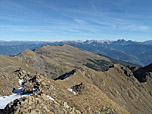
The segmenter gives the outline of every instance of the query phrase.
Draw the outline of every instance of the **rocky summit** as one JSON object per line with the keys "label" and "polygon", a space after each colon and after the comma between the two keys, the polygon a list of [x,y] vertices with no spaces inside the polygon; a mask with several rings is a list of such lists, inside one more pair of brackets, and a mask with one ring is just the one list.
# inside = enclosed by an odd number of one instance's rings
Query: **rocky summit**
{"label": "rocky summit", "polygon": [[122,61],[114,61],[108,57],[102,56],[86,51],[78,49],[68,45],[59,45],[55,46],[45,46],[36,49],[32,51],[28,49],[24,51],[18,55],[12,57],[0,55],[0,114],[152,114],[152,66],[151,64],[145,67],[136,67]]}

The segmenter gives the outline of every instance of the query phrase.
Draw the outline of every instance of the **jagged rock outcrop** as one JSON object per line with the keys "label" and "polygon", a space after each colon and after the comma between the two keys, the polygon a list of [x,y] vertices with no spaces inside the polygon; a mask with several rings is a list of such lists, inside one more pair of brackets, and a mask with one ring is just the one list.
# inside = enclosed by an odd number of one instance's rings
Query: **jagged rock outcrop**
{"label": "jagged rock outcrop", "polygon": [[149,81],[152,77],[152,64],[151,64],[149,65],[148,66],[139,68],[133,69],[134,76],[141,82],[147,82],[149,78]]}
{"label": "jagged rock outcrop", "polygon": [[76,85],[70,88],[74,90],[72,91],[74,91],[79,94],[82,92],[85,87],[85,86],[81,81],[81,83]]}
{"label": "jagged rock outcrop", "polygon": [[124,74],[129,77],[133,77],[134,76],[132,71],[130,70],[130,66],[128,66],[126,67],[119,64],[114,64],[109,67],[110,68],[115,68],[122,74]]}
{"label": "jagged rock outcrop", "polygon": [[3,72],[0,72],[0,96],[7,96],[11,94],[13,89],[14,88],[15,88],[19,87],[18,78],[16,75],[11,73],[11,74]]}

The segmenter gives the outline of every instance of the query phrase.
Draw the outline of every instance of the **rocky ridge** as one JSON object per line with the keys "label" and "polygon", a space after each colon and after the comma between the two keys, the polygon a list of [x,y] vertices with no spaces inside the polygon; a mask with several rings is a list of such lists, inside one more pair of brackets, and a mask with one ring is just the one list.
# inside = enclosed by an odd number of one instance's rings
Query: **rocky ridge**
{"label": "rocky ridge", "polygon": [[[24,97],[17,99],[10,103],[2,110],[1,111],[2,114],[19,114],[23,113],[24,114],[29,113],[33,114],[38,113],[42,114],[44,113],[53,114],[57,113],[58,114],[71,114],[69,113],[76,114],[80,114],[85,113],[83,114],[102,113],[112,114],[121,113],[128,114],[128,112],[123,109],[111,100],[95,86],[93,85],[87,84],[83,84],[77,85],[71,88],[75,90],[73,91],[80,89],[81,88],[85,89],[81,91],[81,94],[75,95],[68,91],[66,87],[64,87],[64,85],[56,83],[55,81],[47,78],[39,74],[30,74],[23,70],[18,70],[14,73],[19,77],[17,78],[22,79],[24,80],[23,85],[24,83],[24,86],[22,90],[22,94],[32,93],[34,93],[29,96]],[[33,88],[37,88],[35,92],[32,92]],[[102,94],[102,96],[98,96],[98,94]],[[28,85],[28,86],[25,85],[29,84]]]}
{"label": "rocky ridge", "polygon": [[0,70],[2,72],[12,72],[21,67],[28,71],[29,71],[32,73],[38,72],[38,73],[53,79],[57,78],[59,76],[63,75],[68,72],[72,71],[74,69],[85,68],[89,68],[93,69],[97,71],[104,71],[108,70],[109,66],[113,64],[113,62],[110,58],[98,55],[91,52],[86,51],[78,49],[68,45],[59,45],[55,46],[45,46],[38,48],[34,50],[27,49],[19,54],[15,56],[12,57],[0,55],[0,61],[1,59],[0,67],[1,65]]}
{"label": "rocky ridge", "polygon": [[108,71],[102,72],[97,72],[93,70],[89,69],[82,69],[76,70],[75,74],[74,74],[67,78],[63,80],[57,80],[56,82],[64,85],[68,88],[74,87],[76,93],[81,93],[81,90],[85,90],[82,88],[86,88],[83,86],[82,87],[79,85],[82,85],[86,83],[92,84],[99,88],[102,91],[110,98],[125,109],[129,111],[131,113],[139,113],[141,112],[145,114],[150,113],[151,113],[152,108],[151,105],[152,96],[151,95],[152,90],[151,85],[150,78],[148,82],[144,83],[140,83],[135,77],[133,72],[132,71],[129,66],[127,67],[117,64],[113,65],[112,65],[110,69]]}

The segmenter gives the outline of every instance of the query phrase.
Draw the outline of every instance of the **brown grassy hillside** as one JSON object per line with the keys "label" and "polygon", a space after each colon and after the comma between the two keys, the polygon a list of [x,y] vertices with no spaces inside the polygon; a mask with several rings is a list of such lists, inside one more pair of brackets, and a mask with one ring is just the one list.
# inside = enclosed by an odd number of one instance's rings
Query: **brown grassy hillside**
{"label": "brown grassy hillside", "polygon": [[[0,94],[3,95],[7,95],[11,94],[11,90],[15,87],[15,89],[18,85],[16,78],[18,81],[18,76],[16,73],[12,73],[17,69],[22,68],[32,73],[25,72],[29,75],[25,76],[26,81],[24,92],[31,91],[34,86],[39,87],[38,91],[31,96],[26,98],[28,100],[22,99],[15,101],[6,108],[14,110],[11,106],[14,106],[19,112],[22,106],[27,109],[31,109],[27,104],[33,99],[30,106],[39,107],[46,107],[51,109],[57,113],[64,112],[70,113],[69,111],[76,109],[78,112],[86,114],[90,113],[91,114],[102,112],[107,114],[109,109],[110,114],[114,114],[116,113],[120,114],[124,113],[141,114],[148,114],[152,113],[152,74],[151,65],[143,68],[133,67],[126,67],[118,64],[114,64],[109,58],[102,56],[86,51],[81,50],[68,45],[61,46],[44,46],[33,51],[28,49],[18,55],[13,57],[5,56],[0,55],[0,64],[1,78],[4,77],[0,82],[2,92]],[[45,104],[49,101],[46,98],[46,94],[52,96],[56,101],[56,102]],[[41,104],[35,105],[33,104],[36,102],[40,102],[45,105],[41,106]],[[141,83],[138,78],[144,78],[144,82]],[[67,91],[71,87],[75,91],[73,92]],[[15,106],[13,105],[17,103],[23,102],[23,104]],[[54,81],[48,78],[57,79]],[[38,75],[38,77],[34,77],[34,75]],[[4,89],[6,85],[7,89]]]}

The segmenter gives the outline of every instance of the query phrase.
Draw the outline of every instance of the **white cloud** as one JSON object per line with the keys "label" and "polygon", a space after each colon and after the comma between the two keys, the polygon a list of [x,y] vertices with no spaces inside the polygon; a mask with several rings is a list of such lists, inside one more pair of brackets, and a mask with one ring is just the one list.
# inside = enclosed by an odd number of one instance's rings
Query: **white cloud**
{"label": "white cloud", "polygon": [[79,19],[74,19],[74,21],[80,24],[86,24],[86,21]]}
{"label": "white cloud", "polygon": [[139,26],[139,29],[142,30],[148,30],[151,29],[147,26]]}
{"label": "white cloud", "polygon": [[150,29],[148,26],[140,25],[131,24],[129,25],[120,26],[119,28],[123,30],[128,30],[141,31],[145,31]]}
{"label": "white cloud", "polygon": [[92,0],[89,0],[92,8],[94,11],[94,12],[98,12],[97,11],[96,7]]}

